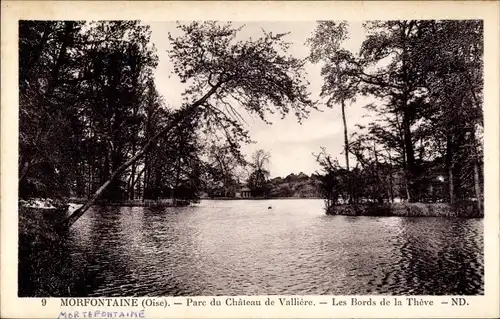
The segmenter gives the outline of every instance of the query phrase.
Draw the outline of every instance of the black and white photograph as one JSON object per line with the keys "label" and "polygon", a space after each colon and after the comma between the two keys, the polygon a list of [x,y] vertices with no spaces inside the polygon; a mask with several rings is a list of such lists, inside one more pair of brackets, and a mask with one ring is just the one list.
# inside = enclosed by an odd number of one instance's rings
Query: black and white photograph
{"label": "black and white photograph", "polygon": [[18,20],[18,85],[19,89],[18,180],[18,226],[17,297],[84,297],[234,296],[229,303],[245,305],[244,296],[271,295],[391,295],[476,296],[485,294],[484,210],[484,21],[480,19],[400,20],[336,20],[303,21],[139,20]]}

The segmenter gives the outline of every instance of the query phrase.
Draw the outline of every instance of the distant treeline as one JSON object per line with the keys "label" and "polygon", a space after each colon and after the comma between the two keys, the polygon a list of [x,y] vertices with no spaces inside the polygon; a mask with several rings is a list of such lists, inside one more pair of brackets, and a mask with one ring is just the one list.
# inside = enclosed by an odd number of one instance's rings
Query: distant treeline
{"label": "distant treeline", "polygon": [[246,191],[250,193],[250,197],[255,198],[321,198],[321,188],[320,175],[313,174],[310,176],[301,172],[302,173],[296,174],[292,173],[283,178],[281,177],[277,177],[264,181],[260,189],[250,188],[245,184],[226,189],[223,187],[218,187],[207,190],[206,196],[214,198],[218,198],[222,197],[227,198],[243,197],[242,192]]}

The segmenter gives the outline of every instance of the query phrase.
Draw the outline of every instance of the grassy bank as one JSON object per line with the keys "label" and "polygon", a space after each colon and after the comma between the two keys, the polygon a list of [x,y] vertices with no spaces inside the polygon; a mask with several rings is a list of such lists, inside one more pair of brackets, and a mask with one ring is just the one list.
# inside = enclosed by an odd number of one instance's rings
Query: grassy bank
{"label": "grassy bank", "polygon": [[[59,291],[67,291],[67,286],[55,279],[68,270],[66,270],[58,264],[49,263],[44,257],[58,251],[63,243],[63,239],[55,231],[54,225],[64,216],[59,213],[51,209],[30,208],[19,206],[18,223],[19,254],[18,265],[18,276],[19,281],[18,292],[19,296],[42,297],[53,296],[57,295]],[[65,274],[69,278],[72,274]],[[61,255],[61,260],[65,257]]]}
{"label": "grassy bank", "polygon": [[480,218],[484,217],[484,211],[479,211],[475,202],[463,202],[452,205],[445,203],[408,203],[402,202],[400,203],[378,204],[368,204],[338,205],[329,207],[326,212],[327,215],[369,216],[387,216],[410,217],[448,217],[471,218]]}
{"label": "grassy bank", "polygon": [[86,268],[88,262],[86,254],[68,254],[68,249],[73,250],[75,245],[81,244],[73,241],[72,236],[58,235],[54,226],[66,216],[67,212],[50,209],[30,208],[19,206],[19,214],[18,227],[19,231],[18,262],[18,297],[75,297],[87,294],[93,288],[88,286],[88,272]]}
{"label": "grassy bank", "polygon": [[64,217],[64,213],[57,212],[56,214],[54,210],[49,209],[31,208],[20,206],[18,212],[18,219],[19,239],[28,241],[31,246],[42,242],[47,243],[58,242],[60,238],[56,233],[54,229],[55,224]]}

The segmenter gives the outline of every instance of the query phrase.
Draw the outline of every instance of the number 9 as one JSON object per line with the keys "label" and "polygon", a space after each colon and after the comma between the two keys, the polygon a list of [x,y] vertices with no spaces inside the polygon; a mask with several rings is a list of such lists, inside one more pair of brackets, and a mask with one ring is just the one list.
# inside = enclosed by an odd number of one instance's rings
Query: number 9
{"label": "number 9", "polygon": [[45,306],[47,303],[46,299],[42,299],[41,302],[42,306]]}

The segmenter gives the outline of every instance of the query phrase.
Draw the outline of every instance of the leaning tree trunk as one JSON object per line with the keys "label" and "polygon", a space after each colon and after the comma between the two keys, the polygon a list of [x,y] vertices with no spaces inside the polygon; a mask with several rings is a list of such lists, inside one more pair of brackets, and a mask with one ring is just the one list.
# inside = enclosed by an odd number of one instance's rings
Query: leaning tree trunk
{"label": "leaning tree trunk", "polygon": [[84,205],[76,210],[69,216],[56,226],[58,231],[62,232],[70,227],[76,220],[82,216],[103,193],[115,178],[119,176],[129,167],[142,157],[148,150],[152,146],[154,142],[167,133],[171,133],[176,126],[179,126],[191,120],[198,110],[200,106],[204,104],[208,99],[224,82],[221,81],[210,89],[204,96],[185,109],[176,113],[174,117],[167,126],[147,141],[145,145],[137,153],[124,163],[117,168],[106,181],[88,200]]}
{"label": "leaning tree trunk", "polygon": [[182,122],[182,118],[171,122],[167,127],[162,130],[147,142],[143,148],[128,160],[117,168],[106,181],[87,201],[83,206],[74,211],[71,215],[61,222],[58,226],[58,230],[63,230],[68,228],[89,209],[96,200],[98,198],[102,195],[109,185],[129,167],[133,164],[145,154],[153,143],[155,141],[161,136],[172,131],[174,127]]}
{"label": "leaning tree trunk", "polygon": [[150,146],[159,136],[164,134],[173,129],[173,125],[169,125],[164,129],[156,136],[150,140],[148,142],[142,149],[127,161],[118,167],[111,175],[106,181],[87,201],[84,205],[76,210],[68,217],[64,220],[57,226],[58,230],[64,230],[68,228],[89,209],[96,200],[98,198],[102,195],[109,185],[131,165],[144,155]]}
{"label": "leaning tree trunk", "polygon": [[71,215],[61,222],[58,226],[58,230],[63,230],[68,228],[89,209],[96,200],[98,198],[102,195],[109,185],[130,166],[133,164],[144,155],[152,144],[161,136],[167,133],[172,131],[174,127],[182,121],[182,119],[176,120],[178,121],[173,121],[165,128],[147,142],[143,148],[128,160],[117,168],[106,181],[88,200],[83,206],[74,211]]}

